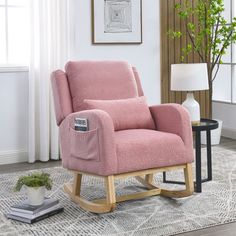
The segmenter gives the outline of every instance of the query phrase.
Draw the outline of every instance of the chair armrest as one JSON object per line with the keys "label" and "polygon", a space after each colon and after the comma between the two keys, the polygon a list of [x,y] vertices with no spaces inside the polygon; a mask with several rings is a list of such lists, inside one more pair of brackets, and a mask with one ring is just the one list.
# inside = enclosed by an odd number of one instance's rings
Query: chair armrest
{"label": "chair armrest", "polygon": [[91,110],[86,110],[69,114],[65,119],[63,122],[63,125],[67,124],[68,125],[74,126],[74,119],[77,118],[84,118],[88,119],[89,130],[90,129],[100,128],[104,131],[102,132],[109,132],[111,136],[114,132],[114,127],[113,122],[109,114],[106,112],[102,110],[97,109],[93,109]]}
{"label": "chair armrest", "polygon": [[192,148],[193,143],[192,138],[192,128],[190,118],[188,113],[185,108],[178,104],[162,104],[164,105],[151,106],[150,109],[153,118],[156,126],[156,129],[159,131],[167,132],[175,134],[181,137],[185,145]]}
{"label": "chair armrest", "polygon": [[[108,175],[111,173],[115,173],[117,168],[117,163],[116,150],[114,136],[114,127],[113,122],[111,118],[107,112],[96,109],[91,110],[86,110],[70,114],[63,121],[60,126],[59,132],[60,136],[61,148],[61,152],[63,164],[64,167],[71,169],[71,165],[78,165],[80,171],[85,171],[89,173],[94,173],[100,175]],[[88,125],[90,130],[98,129],[98,139],[100,156],[100,160],[96,161],[82,160],[77,158],[75,163],[75,158],[71,158],[70,153],[70,129],[74,127],[74,119],[78,117],[79,118],[84,118],[88,119]],[[74,162],[74,164],[71,163]]]}

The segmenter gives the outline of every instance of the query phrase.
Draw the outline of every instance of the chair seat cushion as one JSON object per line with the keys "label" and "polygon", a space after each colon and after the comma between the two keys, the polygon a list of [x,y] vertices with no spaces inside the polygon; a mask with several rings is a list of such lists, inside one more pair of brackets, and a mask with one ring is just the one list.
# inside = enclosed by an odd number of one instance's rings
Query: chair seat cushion
{"label": "chair seat cushion", "polygon": [[188,162],[192,162],[192,158],[188,154],[182,140],[179,136],[174,134],[151,130],[141,129],[135,129],[131,130],[118,131],[115,133],[116,153],[118,162],[117,171],[119,173],[141,170],[153,168],[164,167],[188,163]]}
{"label": "chair seat cushion", "polygon": [[155,125],[153,120],[148,106],[146,102],[146,98],[144,97],[131,98],[127,99],[111,100],[91,100],[85,99],[84,102],[86,109],[99,109],[105,111],[109,114],[113,121],[114,127],[115,130],[138,129],[155,129]]}

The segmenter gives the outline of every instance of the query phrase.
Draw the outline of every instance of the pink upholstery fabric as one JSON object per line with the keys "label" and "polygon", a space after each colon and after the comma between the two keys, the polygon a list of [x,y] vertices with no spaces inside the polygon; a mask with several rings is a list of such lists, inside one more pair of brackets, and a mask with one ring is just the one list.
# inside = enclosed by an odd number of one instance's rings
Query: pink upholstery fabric
{"label": "pink upholstery fabric", "polygon": [[142,87],[141,82],[138,71],[137,71],[136,67],[132,67],[136,82],[138,91],[138,95],[140,96],[144,96],[143,90]]}
{"label": "pink upholstery fabric", "polygon": [[115,131],[129,129],[155,129],[155,125],[153,120],[148,106],[146,102],[146,97],[138,97],[134,98],[115,100],[90,100],[84,99],[84,105],[86,109],[100,109],[105,111],[109,114],[113,121]]}
{"label": "pink upholstery fabric", "polygon": [[57,123],[59,125],[66,116],[73,112],[72,108],[71,97],[67,79],[66,75],[63,71],[60,70],[54,71],[51,76],[51,82],[52,86],[55,110]]}
{"label": "pink upholstery fabric", "polygon": [[70,132],[70,138],[69,136],[70,142],[70,155],[73,157],[85,160],[93,160],[98,161],[100,160],[99,145],[99,141],[98,130],[97,128],[86,132],[79,132],[74,129],[74,127],[70,127],[69,134]]}
{"label": "pink upholstery fabric", "polygon": [[191,123],[188,112],[181,105],[177,104],[162,104],[164,105],[159,105],[150,107],[150,110],[156,125],[156,127],[158,131],[166,132],[175,134],[181,137],[182,141],[183,141],[187,151],[188,155],[187,162],[191,162],[194,160],[193,151],[192,130]]}
{"label": "pink upholstery fabric", "polygon": [[71,93],[72,97],[72,101],[74,112],[84,110],[83,103],[83,99],[97,99],[104,100],[123,99],[136,97],[138,96],[138,92],[136,83],[132,68],[128,63],[121,61],[81,61],[79,62],[68,62],[65,69],[67,74]]}
{"label": "pink upholstery fabric", "polygon": [[[84,111],[73,113],[66,117],[60,126],[59,133],[60,131],[61,154],[63,167],[68,169],[84,171],[90,173],[94,173],[99,175],[106,176],[117,172],[117,161],[115,144],[114,133],[114,128],[113,123],[109,115],[105,111],[99,110],[91,110],[87,111]],[[89,123],[90,130],[93,131],[97,129],[97,132],[93,132],[93,136],[91,138],[91,132],[85,132],[78,138],[83,140],[82,142],[78,140],[76,150],[77,154],[82,152],[82,157],[73,155],[72,151],[74,147],[72,143],[74,141],[71,137],[71,128],[73,132],[74,120],[76,117],[87,118]],[[92,139],[98,138],[96,146],[91,150],[91,146],[83,146]],[[83,155],[84,151],[88,153],[88,158],[92,156],[93,160],[85,159]],[[94,153],[97,153],[97,156],[94,156]],[[96,151],[96,147],[98,148]]]}
{"label": "pink upholstery fabric", "polygon": [[188,163],[189,161],[188,153],[186,152],[186,148],[182,140],[179,135],[152,130],[138,129],[133,130],[127,130],[115,132],[115,136],[116,150],[118,162],[117,172],[120,173],[160,167],[170,166],[180,164]]}
{"label": "pink upholstery fabric", "polygon": [[[105,111],[96,109],[80,111],[84,109],[83,99],[107,100],[135,98],[143,94],[137,71],[125,62],[108,62],[110,61],[96,62],[83,61],[81,62],[69,62],[66,67],[67,74],[61,71],[57,71],[52,74],[52,84],[57,121],[60,133],[60,147],[63,167],[73,170],[77,170],[94,174],[105,176],[138,170],[189,163],[193,162],[192,135],[192,131],[189,116],[182,106],[175,104],[169,104],[150,107],[150,111],[157,130],[143,129],[133,129],[118,131],[114,131],[114,126],[111,116]],[[82,133],[78,133],[73,129],[75,117],[88,118],[90,131]],[[137,119],[146,119],[141,109],[139,112],[135,112]],[[125,112],[120,107],[120,111]],[[133,106],[129,111],[133,110]]]}

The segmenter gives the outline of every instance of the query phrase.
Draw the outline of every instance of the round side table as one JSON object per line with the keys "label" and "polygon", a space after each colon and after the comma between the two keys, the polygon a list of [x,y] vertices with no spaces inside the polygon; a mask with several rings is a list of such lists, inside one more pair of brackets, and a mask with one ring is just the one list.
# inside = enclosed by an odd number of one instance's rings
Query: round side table
{"label": "round side table", "polygon": [[[196,125],[192,125],[192,129],[195,134],[195,156],[196,172],[196,176],[195,191],[197,192],[201,192],[202,190],[202,183],[208,181],[212,180],[212,160],[211,141],[211,130],[217,129],[219,125],[217,121],[216,120],[206,119],[201,119],[200,124]],[[201,133],[202,131],[206,131],[207,137],[207,145],[206,143],[207,149],[207,177],[206,179],[202,179],[201,174]]]}

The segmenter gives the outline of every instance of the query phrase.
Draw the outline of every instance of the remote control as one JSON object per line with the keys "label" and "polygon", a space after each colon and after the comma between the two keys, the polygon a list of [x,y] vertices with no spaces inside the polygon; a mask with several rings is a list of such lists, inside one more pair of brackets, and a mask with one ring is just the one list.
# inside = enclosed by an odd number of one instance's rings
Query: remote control
{"label": "remote control", "polygon": [[80,131],[87,131],[89,130],[88,125],[88,119],[84,118],[75,118],[75,122],[74,126],[75,130]]}

